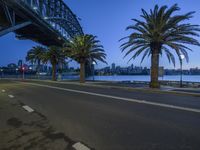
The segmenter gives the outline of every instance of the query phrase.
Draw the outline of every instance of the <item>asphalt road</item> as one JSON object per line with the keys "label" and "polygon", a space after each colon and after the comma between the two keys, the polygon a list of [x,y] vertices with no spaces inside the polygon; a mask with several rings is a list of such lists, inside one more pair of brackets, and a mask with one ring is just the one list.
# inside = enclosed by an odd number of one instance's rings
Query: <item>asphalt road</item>
{"label": "asphalt road", "polygon": [[100,88],[94,87],[69,84],[62,84],[42,82],[23,82],[5,81],[0,81],[0,87],[5,89],[10,93],[14,95],[16,99],[26,104],[45,115],[55,127],[76,141],[80,141],[97,150],[200,150],[200,97],[196,96],[157,93],[145,91],[131,91],[119,89]]}

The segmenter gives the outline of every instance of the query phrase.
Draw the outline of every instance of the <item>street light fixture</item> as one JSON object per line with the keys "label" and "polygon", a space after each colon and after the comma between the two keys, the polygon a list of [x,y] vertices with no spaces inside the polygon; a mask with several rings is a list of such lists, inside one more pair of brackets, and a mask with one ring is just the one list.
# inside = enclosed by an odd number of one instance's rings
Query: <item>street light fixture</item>
{"label": "street light fixture", "polygon": [[183,87],[183,79],[182,81],[183,75],[183,71],[182,64],[183,66],[183,61],[185,57],[182,53],[180,56],[180,64],[181,70],[180,83],[180,87]]}

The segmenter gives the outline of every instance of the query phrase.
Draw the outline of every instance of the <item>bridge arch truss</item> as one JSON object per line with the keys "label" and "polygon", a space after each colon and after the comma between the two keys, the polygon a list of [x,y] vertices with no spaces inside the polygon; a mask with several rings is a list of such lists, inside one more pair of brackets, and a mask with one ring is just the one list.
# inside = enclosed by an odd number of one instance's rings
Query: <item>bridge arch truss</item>
{"label": "bridge arch truss", "polygon": [[[26,35],[24,30],[23,33],[20,29],[31,25],[35,25],[39,28],[47,28],[52,31],[55,32],[56,35],[59,40],[63,41],[69,38],[72,38],[77,35],[83,35],[83,31],[76,16],[71,10],[63,1],[64,0],[0,0],[0,4],[4,11],[4,13],[6,17],[9,22],[9,25],[1,27],[1,19],[0,22],[0,36],[1,36],[10,32],[14,32],[16,31],[18,37],[24,39],[22,38],[32,39],[37,41],[45,45],[48,45],[48,43],[43,43],[41,39],[37,40],[37,35],[30,36],[34,33],[27,33],[28,31],[26,30]],[[16,18],[23,18],[23,22],[19,19]],[[1,11],[0,13],[0,18],[1,16]],[[16,21],[19,20],[21,21]]]}

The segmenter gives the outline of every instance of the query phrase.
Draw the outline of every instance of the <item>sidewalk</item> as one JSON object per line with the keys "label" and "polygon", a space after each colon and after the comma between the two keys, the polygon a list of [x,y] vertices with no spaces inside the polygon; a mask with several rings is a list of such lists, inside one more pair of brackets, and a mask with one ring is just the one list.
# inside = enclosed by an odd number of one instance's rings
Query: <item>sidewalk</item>
{"label": "sidewalk", "polygon": [[[69,84],[83,86],[95,87],[104,88],[113,88],[125,90],[136,90],[157,93],[164,93],[179,94],[183,94],[187,95],[196,96],[200,97],[200,88],[190,88],[182,87],[184,88],[170,86],[166,85],[161,85],[161,88],[159,89],[153,89],[149,88],[149,86],[148,82],[139,82],[141,81],[136,82],[120,81],[122,82],[116,81],[87,81],[84,83],[80,83],[79,80],[65,80],[59,81],[43,80],[27,79],[23,81],[25,82],[28,81],[36,81],[36,82],[40,81],[40,82],[65,84]],[[18,80],[16,79],[12,79],[13,81]],[[21,81],[20,79],[19,81]]]}
{"label": "sidewalk", "polygon": [[107,87],[116,88],[132,90],[143,90],[148,91],[146,90],[152,91],[169,92],[174,93],[178,93],[182,94],[181,93],[189,94],[193,95],[192,94],[199,96],[200,96],[200,88],[182,88],[169,86],[163,85],[162,84],[160,89],[152,89],[148,87],[150,86],[146,83],[139,83],[123,82],[88,82],[85,84],[92,85],[103,86]]}
{"label": "sidewalk", "polygon": [[49,124],[49,122],[46,117],[37,112],[33,111],[35,112],[30,113],[26,111],[21,107],[24,104],[21,104],[14,99],[7,96],[7,94],[0,91],[0,149],[3,150],[73,150],[72,145],[74,142],[67,137],[64,133],[58,132]]}

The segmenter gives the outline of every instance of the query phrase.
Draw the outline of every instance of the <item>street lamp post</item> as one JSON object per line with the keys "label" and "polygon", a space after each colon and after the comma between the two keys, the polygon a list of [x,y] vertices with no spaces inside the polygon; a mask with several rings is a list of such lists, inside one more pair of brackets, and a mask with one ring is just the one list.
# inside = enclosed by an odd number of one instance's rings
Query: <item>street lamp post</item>
{"label": "street lamp post", "polygon": [[29,69],[30,73],[29,78],[32,78],[32,71],[33,69],[30,65]]}
{"label": "street lamp post", "polygon": [[0,70],[1,72],[1,78],[3,78],[3,69]]}
{"label": "street lamp post", "polygon": [[18,70],[20,69],[16,68],[16,78],[18,78]]}
{"label": "street lamp post", "polygon": [[93,83],[95,80],[95,68],[96,62],[93,61],[92,63],[93,67],[92,71],[93,77]]}
{"label": "street lamp post", "polygon": [[181,71],[180,80],[180,87],[183,87],[183,67],[182,69],[183,64],[183,60],[185,57],[182,53],[180,56],[180,67]]}
{"label": "street lamp post", "polygon": [[22,67],[23,76],[22,77],[23,81],[25,78],[25,67]]}

